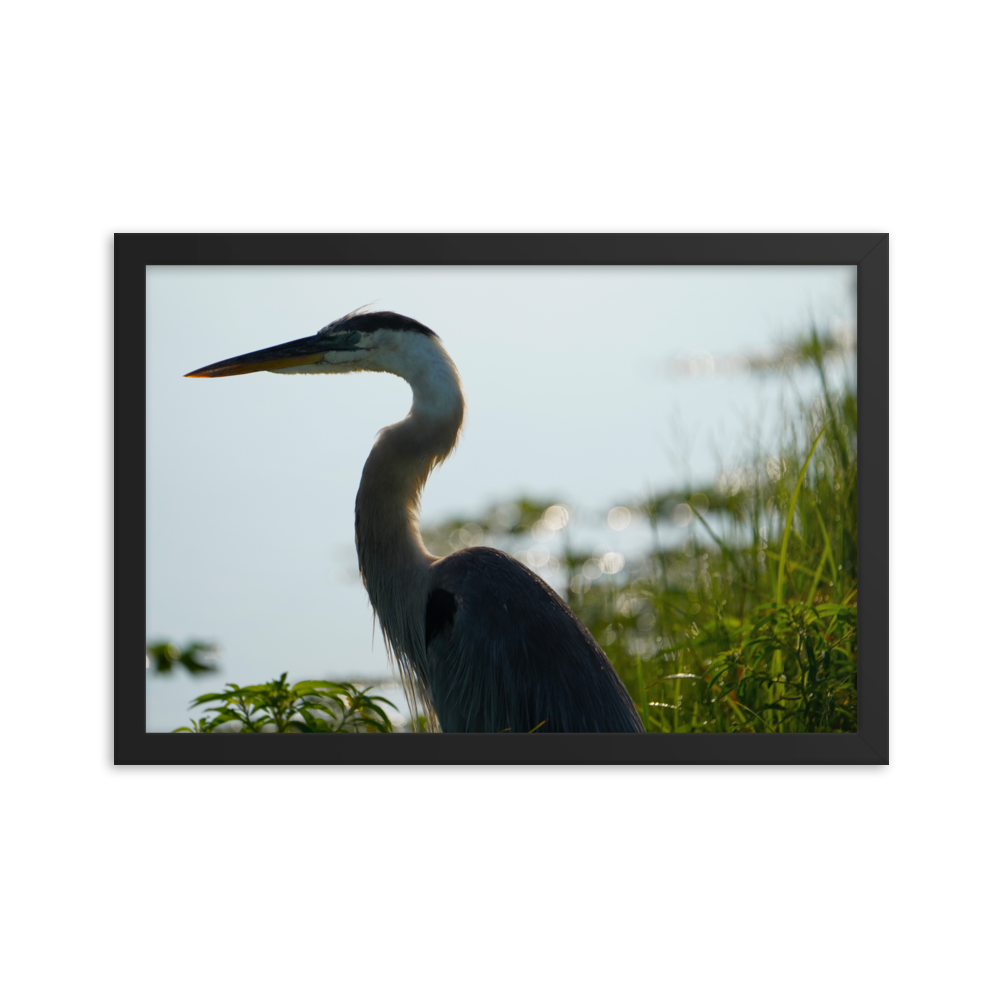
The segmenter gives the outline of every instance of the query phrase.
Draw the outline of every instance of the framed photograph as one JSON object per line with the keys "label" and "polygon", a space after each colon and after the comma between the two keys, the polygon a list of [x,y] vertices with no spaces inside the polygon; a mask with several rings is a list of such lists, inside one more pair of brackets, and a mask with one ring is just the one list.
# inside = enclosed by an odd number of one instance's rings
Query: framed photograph
{"label": "framed photograph", "polygon": [[115,762],[128,763],[888,763],[888,236],[884,234],[359,234],[241,235],[117,234],[115,238],[116,553]]}

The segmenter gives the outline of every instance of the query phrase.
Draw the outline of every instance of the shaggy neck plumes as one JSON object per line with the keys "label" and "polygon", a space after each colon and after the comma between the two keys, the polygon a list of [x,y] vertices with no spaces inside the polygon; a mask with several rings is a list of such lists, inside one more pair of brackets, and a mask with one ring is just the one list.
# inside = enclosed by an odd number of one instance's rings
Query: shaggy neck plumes
{"label": "shaggy neck plumes", "polygon": [[419,531],[419,499],[430,471],[452,451],[462,425],[464,402],[457,370],[438,340],[410,334],[406,349],[396,352],[379,366],[407,380],[413,391],[413,404],[408,415],[401,421],[382,430],[365,465],[356,502],[356,543],[362,577],[389,648],[404,674],[415,673],[419,684],[423,682],[424,636],[415,623],[423,624],[423,606],[426,601],[426,576],[435,558],[424,548]]}

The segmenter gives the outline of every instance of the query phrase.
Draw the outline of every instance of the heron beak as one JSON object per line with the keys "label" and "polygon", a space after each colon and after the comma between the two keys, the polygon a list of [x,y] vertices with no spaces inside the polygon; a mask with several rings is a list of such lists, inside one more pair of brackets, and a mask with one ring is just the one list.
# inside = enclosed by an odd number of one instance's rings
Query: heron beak
{"label": "heron beak", "polygon": [[281,368],[312,365],[322,361],[326,352],[322,350],[317,351],[318,343],[316,337],[309,337],[262,350],[230,358],[187,373],[185,377],[198,378],[208,378],[232,376],[261,371],[271,371]]}

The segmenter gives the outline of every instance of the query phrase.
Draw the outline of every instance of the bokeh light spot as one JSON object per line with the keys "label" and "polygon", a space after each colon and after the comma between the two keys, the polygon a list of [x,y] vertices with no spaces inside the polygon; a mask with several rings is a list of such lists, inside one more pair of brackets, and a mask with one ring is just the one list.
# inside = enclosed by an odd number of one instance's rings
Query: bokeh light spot
{"label": "bokeh light spot", "polygon": [[560,504],[549,506],[545,511],[542,520],[547,528],[554,532],[562,529],[569,523],[569,512],[567,508]]}
{"label": "bokeh light spot", "polygon": [[675,524],[681,527],[688,525],[691,522],[693,515],[691,507],[685,503],[680,503],[675,506],[673,510],[672,517]]}
{"label": "bokeh light spot", "polygon": [[627,507],[617,506],[610,510],[607,516],[607,522],[612,529],[618,531],[622,530],[628,526],[631,520],[631,512]]}
{"label": "bokeh light spot", "polygon": [[690,504],[699,514],[704,515],[708,511],[710,506],[708,497],[703,493],[699,492],[694,494],[690,498]]}
{"label": "bokeh light spot", "polygon": [[550,540],[554,536],[554,531],[547,523],[545,519],[540,519],[534,523],[531,530],[531,534],[534,539],[542,542]]}
{"label": "bokeh light spot", "polygon": [[610,552],[601,557],[601,566],[605,574],[612,575],[621,572],[625,565],[625,558],[621,553],[615,552]]}

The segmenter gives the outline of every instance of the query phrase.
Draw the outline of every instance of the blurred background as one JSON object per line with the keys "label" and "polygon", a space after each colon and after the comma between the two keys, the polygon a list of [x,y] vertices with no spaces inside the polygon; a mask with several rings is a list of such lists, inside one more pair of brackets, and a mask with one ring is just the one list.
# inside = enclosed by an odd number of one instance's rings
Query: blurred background
{"label": "blurred background", "polygon": [[[214,645],[173,664],[166,652],[147,658],[147,731],[168,731],[187,723],[190,699],[228,683],[258,683],[276,677],[366,680],[406,711],[401,689],[395,688],[355,562],[352,507],[362,468],[378,429],[403,417],[411,402],[405,382],[381,373],[303,377],[262,373],[220,380],[185,380],[184,373],[211,362],[314,333],[331,320],[365,303],[413,316],[436,331],[462,374],[467,400],[467,420],[458,449],[429,480],[422,507],[427,542],[439,554],[473,543],[503,544],[562,591],[588,587],[588,576],[567,570],[561,550],[593,551],[595,574],[649,547],[649,526],[628,511],[650,497],[724,481],[747,457],[775,450],[785,411],[816,395],[815,371],[780,365],[782,347],[815,325],[850,345],[855,332],[855,267],[150,267],[147,271],[147,638],[152,647]],[[538,507],[539,527],[500,541],[526,499]],[[699,527],[682,509],[661,528],[668,546]]]}

